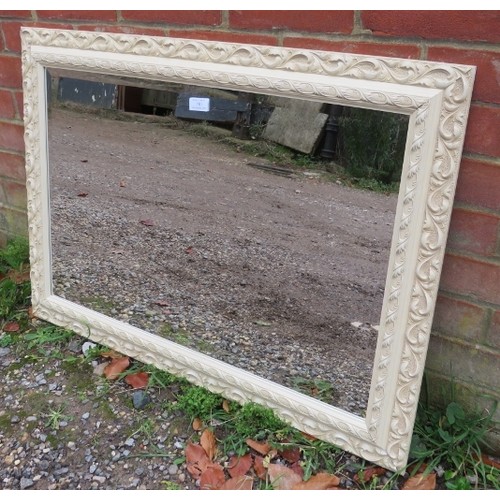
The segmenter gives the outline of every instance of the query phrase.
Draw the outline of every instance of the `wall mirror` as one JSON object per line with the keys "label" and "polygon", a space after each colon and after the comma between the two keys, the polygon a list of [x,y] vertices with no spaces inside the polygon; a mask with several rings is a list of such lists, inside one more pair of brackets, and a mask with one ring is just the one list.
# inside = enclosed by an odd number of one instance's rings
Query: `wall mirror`
{"label": "wall mirror", "polygon": [[[239,402],[254,401],[270,408],[295,427],[394,471],[406,465],[429,337],[475,71],[474,67],[327,52],[134,35],[22,28],[26,158],[33,314],[146,363],[150,363]],[[391,174],[397,186],[392,194],[350,187],[338,173],[331,140],[358,110],[397,118],[403,136],[387,142],[382,170],[395,157],[399,167]],[[400,143],[400,157],[391,150],[395,141]],[[372,157],[365,168],[380,168]]]}

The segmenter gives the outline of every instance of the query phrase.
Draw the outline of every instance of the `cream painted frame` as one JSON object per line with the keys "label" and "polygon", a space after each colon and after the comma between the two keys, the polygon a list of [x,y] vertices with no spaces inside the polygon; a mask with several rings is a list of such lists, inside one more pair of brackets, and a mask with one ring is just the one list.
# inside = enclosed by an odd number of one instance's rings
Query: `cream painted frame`
{"label": "cream painted frame", "polygon": [[[192,382],[239,402],[254,401],[272,409],[282,418],[302,430],[391,470],[402,469],[407,462],[453,201],[475,73],[473,66],[309,50],[109,33],[21,28],[27,185],[33,313],[38,317],[69,329],[139,360],[185,377]],[[269,381],[56,296],[52,294],[46,93],[45,70],[52,68],[110,76],[185,83],[300,98],[407,114],[409,118],[408,137],[394,228],[377,346],[366,418],[362,418]]]}

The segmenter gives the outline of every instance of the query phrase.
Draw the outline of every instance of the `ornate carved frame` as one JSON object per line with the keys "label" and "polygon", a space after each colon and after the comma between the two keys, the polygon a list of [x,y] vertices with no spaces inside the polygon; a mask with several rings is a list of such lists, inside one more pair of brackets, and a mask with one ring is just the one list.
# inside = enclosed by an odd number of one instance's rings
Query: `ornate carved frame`
{"label": "ornate carved frame", "polygon": [[[26,162],[33,312],[36,316],[71,330],[132,357],[185,377],[192,382],[239,402],[253,401],[271,408],[281,417],[300,429],[392,470],[403,468],[407,461],[440,275],[476,67],[460,65],[309,50],[121,34],[21,28]],[[366,418],[359,417],[279,385],[56,296],[52,292],[47,129],[46,83],[45,71],[51,68],[79,71],[99,75],[185,83],[277,95],[401,113],[409,116],[409,127],[377,346]]]}

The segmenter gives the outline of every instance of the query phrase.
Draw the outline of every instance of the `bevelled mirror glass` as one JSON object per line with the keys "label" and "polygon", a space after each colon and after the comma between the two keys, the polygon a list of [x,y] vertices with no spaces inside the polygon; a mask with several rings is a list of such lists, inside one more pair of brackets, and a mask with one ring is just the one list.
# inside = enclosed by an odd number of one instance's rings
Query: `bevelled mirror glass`
{"label": "bevelled mirror glass", "polygon": [[34,314],[139,360],[153,364],[239,402],[253,401],[269,407],[295,427],[394,471],[406,465],[444,251],[474,75],[474,67],[316,51],[156,37],[22,28],[27,182]]}

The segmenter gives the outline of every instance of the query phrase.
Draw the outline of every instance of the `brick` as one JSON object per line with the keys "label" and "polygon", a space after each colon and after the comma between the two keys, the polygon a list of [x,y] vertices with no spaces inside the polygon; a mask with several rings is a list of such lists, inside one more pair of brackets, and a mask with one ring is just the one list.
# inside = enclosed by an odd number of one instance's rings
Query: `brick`
{"label": "brick", "polygon": [[470,41],[479,41],[495,43],[500,42],[500,11],[441,11],[437,10],[427,11],[362,11],[361,18],[363,28],[371,30],[374,35],[398,37],[417,37],[425,39],[444,39]]}
{"label": "brick", "polygon": [[0,148],[19,152],[24,152],[24,127],[21,125],[10,123],[4,122],[0,122]]}
{"label": "brick", "polygon": [[480,208],[485,208],[493,210],[500,211],[500,166],[492,164],[482,161],[463,158],[461,163],[455,197],[455,202],[460,202]]}
{"label": "brick", "polygon": [[428,58],[429,60],[477,66],[477,70],[474,85],[472,99],[485,102],[496,103],[500,103],[500,94],[499,90],[500,74],[500,57],[498,53],[481,50],[470,50],[458,49],[447,47],[428,47]]}
{"label": "brick", "polygon": [[24,113],[23,92],[21,91],[15,91],[14,93],[14,97],[17,109],[17,114],[18,118],[22,120],[23,118]]}
{"label": "brick", "polygon": [[229,11],[229,24],[230,28],[244,29],[267,30],[281,29],[282,30],[294,30],[303,32],[334,33],[350,34],[354,26],[354,11],[296,11],[292,10],[286,11],[270,11],[262,10],[256,11],[245,10],[243,11]]}
{"label": "brick", "polygon": [[0,90],[0,118],[6,118],[11,119],[16,117],[16,110],[12,92],[3,90]]}
{"label": "brick", "polygon": [[7,50],[12,52],[19,53],[21,52],[21,48],[20,27],[33,27],[53,29],[73,29],[72,24],[39,22],[24,22],[12,21],[6,22],[2,22],[0,27],[4,32],[6,47]]}
{"label": "brick", "polygon": [[0,202],[7,206],[20,209],[26,209],[27,203],[26,186],[23,184],[5,179],[0,178],[0,184],[3,188],[3,200],[0,192]]}
{"label": "brick", "polygon": [[491,326],[487,338],[487,342],[490,346],[500,350],[500,310],[495,310],[492,315]]}
{"label": "brick", "polygon": [[0,10],[0,18],[32,18],[32,11],[30,10]]}
{"label": "brick", "polygon": [[20,57],[3,55],[0,55],[0,87],[6,87],[19,89],[22,88],[22,78],[21,61]]}
{"label": "brick", "polygon": [[368,55],[405,58],[418,59],[420,55],[420,48],[414,45],[367,42],[343,41],[332,41],[320,39],[308,38],[304,38],[286,37],[283,42],[283,46],[309,49],[314,50],[323,50]]}
{"label": "brick", "polygon": [[166,11],[135,11],[125,10],[120,13],[123,20],[153,23],[160,23],[190,25],[194,25],[217,26],[221,24],[222,20],[221,11],[213,10],[176,11],[178,10]]}
{"label": "brick", "polygon": [[0,152],[0,176],[7,177],[18,181],[24,183],[25,181],[25,161],[23,155],[8,153],[4,152]]}
{"label": "brick", "polygon": [[268,35],[260,35],[248,33],[249,34],[214,31],[206,31],[184,30],[170,30],[169,35],[173,37],[197,39],[202,40],[218,41],[236,43],[241,43],[277,46],[277,41],[276,37]]}
{"label": "brick", "polygon": [[496,253],[497,239],[500,226],[500,216],[479,213],[464,209],[455,208],[452,215],[447,245],[447,249],[470,252],[485,256],[492,256]]}
{"label": "brick", "polygon": [[469,345],[456,342],[434,335],[431,339],[427,357],[426,366],[429,369],[446,374],[457,381],[462,381],[468,384],[478,385],[498,391],[497,382],[500,379],[500,363],[498,363],[498,357],[485,349],[482,349],[476,345]]}
{"label": "brick", "polygon": [[470,114],[465,138],[464,151],[471,153],[476,153],[494,157],[500,157],[500,142],[498,139],[498,132],[500,129],[500,108],[481,106],[472,106],[470,110]]}
{"label": "brick", "polygon": [[39,19],[68,20],[77,20],[100,21],[117,21],[117,12],[113,10],[38,10],[37,13]]}
{"label": "brick", "polygon": [[77,29],[85,31],[107,32],[114,33],[135,34],[139,34],[153,36],[165,36],[165,29],[161,28],[155,28],[137,27],[125,25],[107,25],[100,24],[96,25],[77,25]]}
{"label": "brick", "polygon": [[0,206],[0,226],[7,234],[14,235],[23,236],[27,236],[28,230],[27,214],[25,212],[4,207]]}
{"label": "brick", "polygon": [[455,293],[476,300],[480,300],[492,303],[498,303],[500,300],[500,264],[491,263],[474,260],[470,258],[447,254],[444,260],[440,285],[441,290]]}
{"label": "brick", "polygon": [[486,309],[464,301],[451,298],[440,295],[437,300],[432,329],[448,336],[460,338],[473,342],[478,342],[482,337],[486,322]]}

